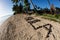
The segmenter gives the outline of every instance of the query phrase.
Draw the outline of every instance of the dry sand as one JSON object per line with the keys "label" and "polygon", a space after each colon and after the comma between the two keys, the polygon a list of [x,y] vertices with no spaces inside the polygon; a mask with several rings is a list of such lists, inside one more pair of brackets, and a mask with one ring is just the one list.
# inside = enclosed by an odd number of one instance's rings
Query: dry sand
{"label": "dry sand", "polygon": [[[44,19],[39,16],[35,16],[31,15],[31,16],[23,14],[19,14],[12,16],[9,18],[8,17],[8,21],[7,19],[0,27],[0,40],[60,40],[60,24],[56,22],[45,19]],[[31,19],[28,19],[29,18]],[[35,20],[35,21],[34,22],[34,20]],[[36,20],[37,20],[37,21],[36,22]]]}

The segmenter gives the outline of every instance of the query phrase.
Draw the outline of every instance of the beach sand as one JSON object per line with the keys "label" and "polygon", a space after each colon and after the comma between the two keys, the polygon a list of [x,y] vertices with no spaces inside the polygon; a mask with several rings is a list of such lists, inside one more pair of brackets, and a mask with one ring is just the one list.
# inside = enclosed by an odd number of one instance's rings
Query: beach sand
{"label": "beach sand", "polygon": [[[30,15],[26,15],[26,14],[17,14],[10,17],[0,26],[0,40],[60,40],[60,23],[57,22],[54,22],[55,21],[47,20],[47,19],[43,19],[43,18],[41,18],[40,16],[35,16],[35,15],[32,15],[30,16]],[[39,21],[36,21],[36,20],[39,20]],[[30,17],[30,19],[28,19]],[[34,21],[35,20],[35,21]],[[31,22],[31,23],[30,23]]]}

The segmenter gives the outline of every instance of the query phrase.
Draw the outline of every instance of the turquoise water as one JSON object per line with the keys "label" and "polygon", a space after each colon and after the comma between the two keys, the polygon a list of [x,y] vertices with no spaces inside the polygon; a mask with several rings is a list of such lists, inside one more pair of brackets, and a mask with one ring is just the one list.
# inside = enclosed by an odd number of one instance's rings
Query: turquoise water
{"label": "turquoise water", "polygon": [[9,14],[11,15],[7,15],[0,17],[0,25],[6,20],[14,14]]}

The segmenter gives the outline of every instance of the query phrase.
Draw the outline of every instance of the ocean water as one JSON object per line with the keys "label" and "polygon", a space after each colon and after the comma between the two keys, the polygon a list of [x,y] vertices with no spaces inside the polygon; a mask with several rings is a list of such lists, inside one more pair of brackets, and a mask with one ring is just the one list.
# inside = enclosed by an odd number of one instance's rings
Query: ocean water
{"label": "ocean water", "polygon": [[1,17],[0,18],[0,25],[4,23],[3,22],[7,20],[7,19],[13,15],[14,14],[8,14],[10,15],[5,15]]}

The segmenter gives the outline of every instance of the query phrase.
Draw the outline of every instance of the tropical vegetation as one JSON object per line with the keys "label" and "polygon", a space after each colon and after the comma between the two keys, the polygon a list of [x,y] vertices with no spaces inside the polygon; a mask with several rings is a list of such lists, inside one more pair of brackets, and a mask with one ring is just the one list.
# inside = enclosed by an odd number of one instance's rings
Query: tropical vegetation
{"label": "tropical vegetation", "polygon": [[[37,7],[37,5],[36,5],[31,1],[33,0],[28,1],[30,0],[11,0],[13,3],[13,8],[12,8],[14,12],[14,14],[21,13],[23,12],[28,13],[28,11],[32,11],[36,13],[41,16],[41,15],[45,18],[50,19],[56,21],[57,21],[57,18],[59,22],[60,19],[60,8],[59,7],[55,7],[54,4],[52,4],[51,5],[50,0],[47,0],[48,3],[50,7],[50,9],[46,8],[42,9],[44,8]],[[30,5],[31,3],[34,9],[30,9]],[[37,1],[38,1],[39,0],[37,0]],[[40,10],[37,10],[38,9]],[[60,0],[59,0],[59,1],[60,1]]]}

